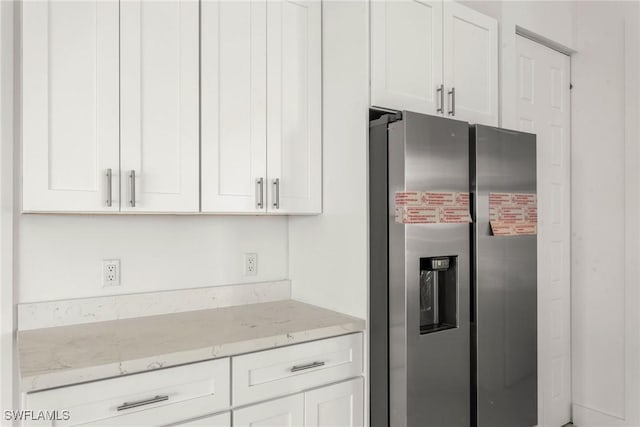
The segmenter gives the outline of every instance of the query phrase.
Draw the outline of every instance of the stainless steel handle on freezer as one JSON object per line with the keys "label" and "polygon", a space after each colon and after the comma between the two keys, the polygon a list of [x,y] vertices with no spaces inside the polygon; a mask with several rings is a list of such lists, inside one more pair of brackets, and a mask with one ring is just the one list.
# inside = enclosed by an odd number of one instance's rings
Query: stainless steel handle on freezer
{"label": "stainless steel handle on freezer", "polygon": [[157,395],[151,398],[138,401],[130,402],[125,402],[121,405],[117,407],[117,411],[121,411],[137,407],[143,406],[168,400],[170,396],[164,395]]}
{"label": "stainless steel handle on freezer", "polygon": [[264,208],[264,179],[261,177],[256,180],[256,207],[260,209]]}
{"label": "stainless steel handle on freezer", "polygon": [[444,85],[442,84],[437,88],[436,92],[437,98],[439,98],[439,106],[436,111],[439,113],[444,113]]}
{"label": "stainless steel handle on freezer", "polygon": [[316,361],[309,364],[303,365],[293,366],[290,370],[290,372],[296,372],[308,369],[316,368],[317,367],[324,366],[325,362],[320,361]]}
{"label": "stainless steel handle on freezer", "polygon": [[135,170],[131,170],[129,175],[130,181],[130,206],[135,208],[136,204],[136,195],[135,178],[136,178],[135,174]]}
{"label": "stainless steel handle on freezer", "polygon": [[449,115],[455,116],[455,87],[452,87],[448,94],[450,97],[450,109],[448,112]]}
{"label": "stainless steel handle on freezer", "polygon": [[112,204],[112,170],[113,169],[109,168],[106,171],[106,206],[111,208]]}
{"label": "stainless steel handle on freezer", "polygon": [[278,209],[280,208],[279,195],[280,190],[279,189],[280,185],[280,181],[279,178],[277,178],[273,180],[273,188],[274,192],[273,205],[272,203],[273,208]]}

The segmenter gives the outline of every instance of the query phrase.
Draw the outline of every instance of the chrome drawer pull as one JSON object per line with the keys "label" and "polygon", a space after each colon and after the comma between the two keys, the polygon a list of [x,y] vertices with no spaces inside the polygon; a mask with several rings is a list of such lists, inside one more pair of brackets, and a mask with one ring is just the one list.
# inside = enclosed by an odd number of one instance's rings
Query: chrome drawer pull
{"label": "chrome drawer pull", "polygon": [[137,407],[143,406],[168,400],[169,396],[166,395],[162,396],[158,395],[154,397],[149,399],[132,402],[125,402],[121,405],[117,407],[117,411],[125,410]]}
{"label": "chrome drawer pull", "polygon": [[281,179],[277,178],[273,180],[273,191],[274,189],[273,202],[272,207],[276,209],[280,209],[280,180]]}
{"label": "chrome drawer pull", "polygon": [[130,181],[130,206],[132,207],[136,207],[136,185],[135,181],[136,179],[136,175],[135,170],[131,170],[129,175]]}
{"label": "chrome drawer pull", "polygon": [[257,189],[256,190],[256,196],[257,200],[256,204],[256,208],[261,209],[264,207],[264,179],[261,177],[256,180]]}
{"label": "chrome drawer pull", "polygon": [[305,365],[293,366],[290,370],[290,372],[295,372],[304,370],[318,367],[326,365],[325,364],[325,362],[318,361]]}
{"label": "chrome drawer pull", "polygon": [[107,194],[106,205],[108,207],[112,207],[112,170],[110,167],[106,172],[106,190]]}

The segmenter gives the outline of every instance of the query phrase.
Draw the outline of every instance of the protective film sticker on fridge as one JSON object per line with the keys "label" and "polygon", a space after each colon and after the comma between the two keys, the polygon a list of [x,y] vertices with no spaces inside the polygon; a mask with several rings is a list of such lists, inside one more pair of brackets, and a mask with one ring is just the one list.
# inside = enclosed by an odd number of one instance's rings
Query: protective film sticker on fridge
{"label": "protective film sticker on fridge", "polygon": [[448,223],[471,223],[471,218],[469,212],[469,193],[461,192],[428,192],[413,191],[409,192],[396,192],[395,197],[395,218],[397,223],[406,224],[425,224]]}
{"label": "protective film sticker on fridge", "polygon": [[498,236],[533,235],[537,235],[537,198],[536,194],[524,193],[489,193],[489,219],[493,235]]}

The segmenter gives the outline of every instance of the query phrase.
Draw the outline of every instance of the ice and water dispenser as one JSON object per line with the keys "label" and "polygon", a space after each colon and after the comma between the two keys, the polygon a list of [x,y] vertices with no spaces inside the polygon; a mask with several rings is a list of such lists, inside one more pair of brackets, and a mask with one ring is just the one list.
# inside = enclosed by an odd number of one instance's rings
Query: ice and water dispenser
{"label": "ice and water dispenser", "polygon": [[424,334],[458,327],[458,311],[457,297],[458,279],[457,256],[439,256],[439,257],[420,258],[420,333]]}

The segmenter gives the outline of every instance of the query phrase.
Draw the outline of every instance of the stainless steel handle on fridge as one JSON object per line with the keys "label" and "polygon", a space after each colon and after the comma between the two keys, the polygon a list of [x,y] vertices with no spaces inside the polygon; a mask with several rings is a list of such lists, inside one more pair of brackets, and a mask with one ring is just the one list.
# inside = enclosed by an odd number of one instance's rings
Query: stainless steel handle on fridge
{"label": "stainless steel handle on fridge", "polygon": [[106,206],[111,208],[112,204],[112,169],[108,168],[106,172]]}
{"label": "stainless steel handle on fridge", "polygon": [[166,395],[157,395],[151,398],[133,402],[125,402],[121,405],[117,407],[117,411],[121,411],[137,407],[143,406],[168,400],[170,396]]}
{"label": "stainless steel handle on fridge", "polygon": [[264,179],[261,177],[256,180],[256,207],[260,209],[264,208]]}
{"label": "stainless steel handle on fridge", "polygon": [[293,366],[290,370],[290,372],[296,372],[308,369],[316,368],[317,367],[324,366],[325,364],[326,363],[321,361],[317,361],[304,365]]}
{"label": "stainless steel handle on fridge", "polygon": [[442,83],[437,89],[436,93],[437,97],[438,99],[439,97],[439,106],[436,111],[439,113],[444,113],[444,86]]}
{"label": "stainless steel handle on fridge", "polygon": [[449,115],[455,116],[455,87],[452,87],[448,94],[450,97],[450,109],[448,112]]}
{"label": "stainless steel handle on fridge", "polygon": [[136,195],[135,178],[136,178],[135,174],[135,170],[131,170],[129,175],[130,181],[130,206],[135,208],[136,204]]}
{"label": "stainless steel handle on fridge", "polygon": [[279,178],[277,178],[273,180],[273,191],[274,189],[273,205],[272,203],[273,208],[278,209],[280,208],[279,197],[279,192],[280,182]]}

